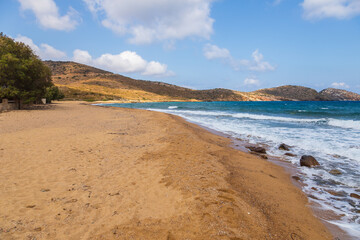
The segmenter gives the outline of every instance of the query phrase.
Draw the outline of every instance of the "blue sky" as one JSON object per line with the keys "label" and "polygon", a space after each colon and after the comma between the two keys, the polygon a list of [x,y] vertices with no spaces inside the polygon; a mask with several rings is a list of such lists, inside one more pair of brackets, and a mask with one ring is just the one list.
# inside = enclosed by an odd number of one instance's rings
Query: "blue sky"
{"label": "blue sky", "polygon": [[23,41],[32,47],[42,59],[77,61],[138,79],[161,81],[197,89],[206,89],[219,87],[245,91],[290,84],[310,87],[320,90],[329,87],[341,88],[360,93],[360,0],[354,0],[189,0],[9,0],[0,2],[0,30],[18,41]]}

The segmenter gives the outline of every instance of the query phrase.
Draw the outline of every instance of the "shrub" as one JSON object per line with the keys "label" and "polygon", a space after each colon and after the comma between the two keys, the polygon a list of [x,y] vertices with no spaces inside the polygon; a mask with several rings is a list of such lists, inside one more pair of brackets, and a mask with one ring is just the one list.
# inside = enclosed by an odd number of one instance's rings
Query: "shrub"
{"label": "shrub", "polygon": [[59,100],[64,98],[65,97],[63,93],[59,90],[59,88],[55,86],[51,86],[51,87],[46,88],[46,94],[45,92],[46,101],[47,103],[51,103],[52,100]]}

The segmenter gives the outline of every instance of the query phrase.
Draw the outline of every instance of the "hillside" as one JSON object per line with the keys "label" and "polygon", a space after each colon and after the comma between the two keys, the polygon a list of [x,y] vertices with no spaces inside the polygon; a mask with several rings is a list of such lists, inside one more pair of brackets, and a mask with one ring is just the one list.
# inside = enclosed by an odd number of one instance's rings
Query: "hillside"
{"label": "hillside", "polygon": [[323,90],[319,92],[313,89],[305,87],[299,86],[286,85],[286,86],[275,87],[275,88],[261,89],[252,93],[258,94],[262,94],[269,95],[276,98],[280,100],[291,101],[360,101],[360,95],[349,91],[339,89],[329,88]]}
{"label": "hillside", "polygon": [[195,90],[161,82],[137,80],[85,65],[73,62],[45,61],[44,63],[51,68],[53,74],[52,78],[54,83],[63,91],[67,99],[96,101],[98,100],[102,101],[113,100],[126,102],[161,101],[284,101],[282,100],[295,101],[340,100],[360,100],[360,95],[355,93],[337,89],[326,89],[320,92],[320,93],[313,89],[299,86],[284,86],[273,88],[259,90],[252,92],[242,92],[226,89]]}
{"label": "hillside", "polygon": [[254,92],[257,93],[261,93],[278,97],[280,100],[301,101],[311,101],[322,100],[317,91],[313,89],[305,87],[298,86],[286,85],[287,86],[282,86],[274,88],[264,89],[258,90]]}
{"label": "hillside", "polygon": [[243,101],[242,95],[235,91],[226,89],[194,90],[173,85],[161,82],[157,82],[132,79],[118,74],[115,74],[85,65],[72,62],[65,62],[45,61],[45,64],[50,67],[53,73],[53,82],[62,89],[68,99],[108,100],[139,101],[226,101]]}
{"label": "hillside", "polygon": [[331,101],[340,101],[349,100],[356,101],[360,101],[360,95],[349,91],[331,88],[327,88],[319,92],[320,95],[323,99]]}

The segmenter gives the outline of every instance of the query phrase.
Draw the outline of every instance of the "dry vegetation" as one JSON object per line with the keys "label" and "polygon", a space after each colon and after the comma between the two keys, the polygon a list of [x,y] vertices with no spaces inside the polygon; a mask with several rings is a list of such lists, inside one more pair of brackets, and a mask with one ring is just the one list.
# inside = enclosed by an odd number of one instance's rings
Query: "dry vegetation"
{"label": "dry vegetation", "polygon": [[85,65],[72,62],[60,62],[46,61],[45,63],[52,69],[53,75],[53,81],[64,93],[67,99],[75,100],[104,101],[111,100],[128,102],[133,101],[139,102],[146,101],[204,101],[227,100],[243,100],[242,95],[235,91],[224,89],[200,90],[202,91],[184,88],[161,82],[157,82],[132,79],[121,75],[115,74]]}
{"label": "dry vegetation", "polygon": [[85,65],[72,62],[65,62],[45,61],[45,64],[49,66],[53,74],[53,81],[63,92],[68,100],[107,101],[133,102],[160,101],[270,101],[295,100],[306,101],[329,100],[360,100],[360,95],[343,90],[333,89],[325,89],[319,93],[314,89],[298,86],[283,86],[275,88],[265,89],[252,92],[242,92],[226,89],[195,90],[161,82],[137,80]]}

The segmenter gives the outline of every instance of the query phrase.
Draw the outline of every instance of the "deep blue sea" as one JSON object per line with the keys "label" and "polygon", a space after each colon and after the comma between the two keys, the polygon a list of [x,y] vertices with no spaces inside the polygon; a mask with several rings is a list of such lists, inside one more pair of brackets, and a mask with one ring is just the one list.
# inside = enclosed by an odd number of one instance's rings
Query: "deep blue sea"
{"label": "deep blue sea", "polygon": [[[305,184],[303,192],[316,197],[309,199],[319,204],[325,209],[333,211],[341,217],[340,221],[330,221],[354,236],[360,236],[360,200],[349,196],[352,192],[360,195],[360,102],[194,102],[166,102],[163,103],[103,104],[118,107],[148,109],[172,114],[180,116],[192,122],[243,140],[250,143],[266,145],[270,155],[277,156],[297,167]],[[322,166],[315,168],[300,167],[299,162],[301,155],[313,155]],[[278,150],[278,146],[282,143],[292,146],[291,151],[296,157],[284,156],[284,151]],[[333,175],[328,172],[334,169],[341,171],[342,175]]]}

